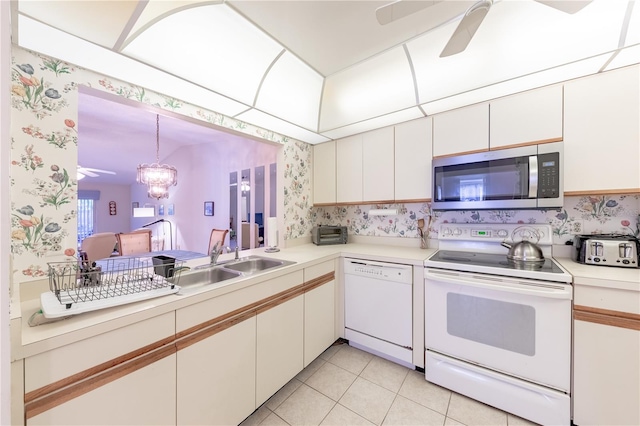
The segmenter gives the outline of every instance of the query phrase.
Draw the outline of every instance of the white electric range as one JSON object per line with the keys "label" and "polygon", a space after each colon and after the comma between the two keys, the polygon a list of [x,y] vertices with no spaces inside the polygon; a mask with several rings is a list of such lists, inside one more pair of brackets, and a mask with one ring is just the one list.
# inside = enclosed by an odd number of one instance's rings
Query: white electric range
{"label": "white electric range", "polygon": [[[425,367],[427,380],[519,416],[541,424],[570,424],[570,393],[572,276],[552,259],[552,230],[548,224],[442,224],[439,230],[439,250],[425,261]],[[500,242],[516,242],[533,235],[540,238],[537,242],[545,257],[545,262],[510,262],[506,257],[508,250]]]}

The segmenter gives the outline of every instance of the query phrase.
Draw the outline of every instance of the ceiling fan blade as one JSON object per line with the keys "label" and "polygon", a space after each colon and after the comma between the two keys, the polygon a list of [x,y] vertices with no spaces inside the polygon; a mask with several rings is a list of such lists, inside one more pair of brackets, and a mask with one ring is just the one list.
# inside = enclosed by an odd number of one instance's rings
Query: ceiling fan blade
{"label": "ceiling fan blade", "polygon": [[566,13],[573,14],[581,10],[592,2],[592,0],[535,0],[537,2],[561,11]]}
{"label": "ceiling fan blade", "polygon": [[87,171],[98,172],[96,173],[110,174],[115,175],[116,173],[112,171],[105,170],[93,168],[84,168],[83,166],[82,170]]}
{"label": "ceiling fan blade", "polygon": [[376,9],[376,17],[380,25],[385,25],[399,19],[417,12],[441,2],[442,0],[438,1],[414,0],[397,0],[386,5],[380,7]]}
{"label": "ceiling fan blade", "polygon": [[88,170],[84,168],[78,167],[78,172],[86,176],[91,177],[98,177],[99,175]]}
{"label": "ceiling fan blade", "polygon": [[486,16],[492,4],[492,0],[482,0],[470,7],[467,11],[445,47],[440,55],[441,58],[453,55],[464,51],[473,37],[475,33]]}

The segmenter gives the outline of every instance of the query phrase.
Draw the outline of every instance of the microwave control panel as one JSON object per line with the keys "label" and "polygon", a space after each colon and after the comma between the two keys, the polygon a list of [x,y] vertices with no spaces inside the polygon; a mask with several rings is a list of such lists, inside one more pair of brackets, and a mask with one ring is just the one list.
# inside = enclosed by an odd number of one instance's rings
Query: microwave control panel
{"label": "microwave control panel", "polygon": [[555,152],[556,153],[550,153],[538,154],[538,198],[557,198],[559,195],[559,172],[559,153]]}

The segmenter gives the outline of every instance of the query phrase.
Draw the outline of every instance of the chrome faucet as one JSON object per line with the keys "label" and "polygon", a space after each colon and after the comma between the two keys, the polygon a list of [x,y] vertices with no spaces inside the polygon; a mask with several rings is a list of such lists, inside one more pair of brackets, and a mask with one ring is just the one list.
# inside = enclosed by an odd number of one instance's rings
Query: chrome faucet
{"label": "chrome faucet", "polygon": [[210,253],[210,265],[214,266],[217,262],[217,260],[221,252],[219,248],[220,244],[219,240],[218,242],[216,242]]}

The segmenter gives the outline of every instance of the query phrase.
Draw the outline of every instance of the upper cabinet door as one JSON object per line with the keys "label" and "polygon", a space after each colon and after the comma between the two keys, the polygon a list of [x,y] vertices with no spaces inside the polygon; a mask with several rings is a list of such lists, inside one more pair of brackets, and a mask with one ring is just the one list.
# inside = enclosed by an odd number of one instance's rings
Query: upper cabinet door
{"label": "upper cabinet door", "polygon": [[336,172],[337,178],[336,182],[337,186],[337,202],[342,203],[351,203],[362,202],[363,198],[363,167],[362,158],[363,142],[362,135],[357,135],[341,139],[336,142]]}
{"label": "upper cabinet door", "polygon": [[336,141],[331,141],[313,146],[313,188],[314,204],[335,204],[336,200]]}
{"label": "upper cabinet door", "polygon": [[487,151],[489,148],[489,103],[483,103],[438,114],[433,116],[433,156],[436,157],[467,153]]}
{"label": "upper cabinet door", "polygon": [[428,117],[400,124],[395,127],[395,201],[423,201],[431,198],[432,174],[432,118]]}
{"label": "upper cabinet door", "polygon": [[490,106],[490,149],[498,149],[510,146],[537,143],[556,142],[562,140],[563,122],[563,92],[561,84],[525,92],[491,101]]}
{"label": "upper cabinet door", "polygon": [[394,199],[394,129],[392,126],[363,134],[362,145],[363,152],[362,153],[363,174],[362,178],[363,190],[363,196],[362,200],[366,202],[392,202]]}
{"label": "upper cabinet door", "polygon": [[591,194],[600,192],[633,193],[640,193],[640,66],[636,65],[567,82],[564,87],[565,100],[564,145],[564,182],[565,194],[572,195]]}

